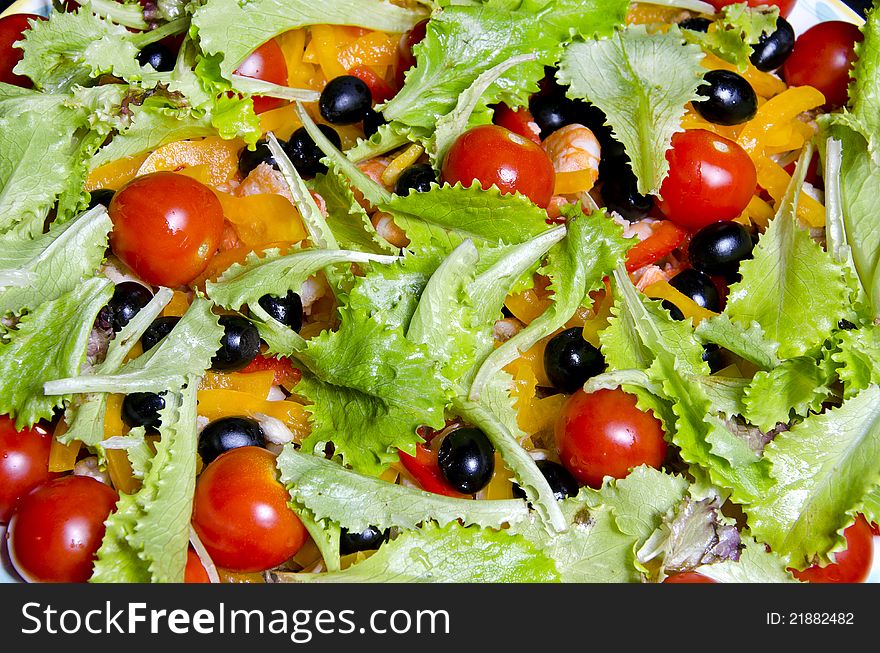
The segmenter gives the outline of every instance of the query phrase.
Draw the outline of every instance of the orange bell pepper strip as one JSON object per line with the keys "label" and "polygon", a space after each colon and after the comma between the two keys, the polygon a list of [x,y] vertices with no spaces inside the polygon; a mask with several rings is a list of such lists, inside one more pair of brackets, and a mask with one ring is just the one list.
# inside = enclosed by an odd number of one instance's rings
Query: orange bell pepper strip
{"label": "orange bell pepper strip", "polygon": [[205,166],[209,185],[216,188],[225,185],[237,175],[239,154],[244,145],[240,139],[226,140],[219,137],[208,137],[203,139],[176,141],[159,147],[146,158],[138,171],[138,176],[157,171],[176,171],[197,166]]}
{"label": "orange bell pepper strip", "polygon": [[84,189],[89,192],[98,189],[118,190],[138,175],[138,171],[150,153],[146,153],[135,157],[127,157],[99,166],[89,173]]}

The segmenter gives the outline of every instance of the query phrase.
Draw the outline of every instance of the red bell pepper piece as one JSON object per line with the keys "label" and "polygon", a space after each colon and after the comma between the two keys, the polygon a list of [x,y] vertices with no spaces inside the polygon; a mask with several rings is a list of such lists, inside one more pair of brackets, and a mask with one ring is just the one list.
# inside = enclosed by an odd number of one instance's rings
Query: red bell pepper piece
{"label": "red bell pepper piece", "polygon": [[627,252],[626,270],[632,272],[657,261],[668,255],[683,243],[687,234],[684,230],[667,219],[654,224],[651,236],[635,245]]}

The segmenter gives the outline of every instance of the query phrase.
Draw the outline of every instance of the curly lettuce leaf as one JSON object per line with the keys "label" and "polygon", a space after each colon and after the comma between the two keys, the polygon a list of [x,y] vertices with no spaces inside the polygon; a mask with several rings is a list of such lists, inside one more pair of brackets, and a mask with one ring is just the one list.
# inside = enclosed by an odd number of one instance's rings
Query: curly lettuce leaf
{"label": "curly lettuce leaf", "polygon": [[312,582],[331,583],[374,582],[413,583],[419,582],[474,583],[480,582],[503,583],[555,582],[560,578],[552,561],[533,544],[521,536],[501,531],[462,526],[453,522],[442,528],[429,524],[420,529],[404,531],[395,539],[381,546],[379,550],[368,558],[342,571],[327,573],[272,573],[271,578],[277,582]]}
{"label": "curly lettuce leaf", "polygon": [[338,174],[330,172],[318,175],[310,184],[310,188],[324,200],[328,216],[327,224],[340,248],[377,254],[391,254],[397,251],[390,243],[377,233],[371,222],[368,214],[357,201],[351,189]]}
{"label": "curly lettuce leaf", "polygon": [[527,518],[529,513],[526,503],[520,500],[473,500],[452,498],[396,484],[348,470],[328,459],[301,453],[288,444],[279,456],[277,463],[282,481],[287,487],[293,502],[306,508],[319,520],[330,520],[353,532],[360,532],[371,526],[384,530],[391,527],[411,530],[428,521],[435,521],[441,526],[460,520],[463,525],[499,528],[504,524],[514,524]]}
{"label": "curly lettuce leaf", "polygon": [[196,420],[198,377],[190,376],[182,391],[168,393],[165,397],[166,407],[161,411],[160,439],[156,443],[156,452],[145,464],[142,487],[135,493],[121,495],[115,512],[108,517],[104,539],[98,551],[91,582],[136,582],[183,583],[189,542],[192,507],[196,476],[196,452],[198,437]]}
{"label": "curly lettuce leaf", "polygon": [[757,322],[752,322],[747,328],[732,320],[725,312],[702,321],[695,329],[696,335],[705,343],[714,343],[752,363],[763,370],[770,370],[780,363],[776,353],[780,344],[767,339],[762,328]]}
{"label": "curly lettuce leaf", "polygon": [[4,381],[3,392],[0,392],[0,413],[15,417],[17,428],[29,426],[42,419],[51,419],[55,409],[61,407],[70,398],[67,392],[50,395],[44,392],[44,383],[78,374],[86,358],[88,339],[97,315],[101,308],[106,305],[112,295],[112,284],[104,278],[91,278],[53,300],[43,303],[21,318],[16,327],[0,335],[0,376]]}
{"label": "curly lettuce leaf", "polygon": [[761,544],[750,538],[743,538],[744,547],[740,553],[739,560],[726,560],[715,563],[700,566],[693,570],[718,583],[790,583],[797,582],[787,569],[785,559],[781,556],[769,551]]}
{"label": "curly lettuce leaf", "polygon": [[749,525],[754,536],[785,557],[790,565],[801,569],[817,562],[830,562],[829,554],[846,547],[842,531],[850,525],[868,495],[880,482],[880,387],[872,385],[837,408],[809,417],[789,431],[781,433],[765,448],[765,458],[771,465],[770,472],[775,483],[748,508]]}
{"label": "curly lettuce leaf", "polygon": [[848,398],[857,394],[871,385],[880,385],[880,326],[874,325],[869,325],[858,330],[842,331],[837,334],[837,351],[831,354],[832,359],[840,366],[835,371],[844,385],[844,396]]}
{"label": "curly lettuce leaf", "polygon": [[499,77],[481,97],[473,109],[488,122],[489,114],[484,110],[488,105],[503,101],[513,108],[527,104],[529,96],[538,90],[537,82],[544,76],[544,66],[556,64],[562,52],[564,45],[574,37],[591,37],[595,35],[609,35],[614,28],[623,24],[628,3],[618,0],[600,2],[596,0],[547,0],[508,3],[507,7],[489,3],[468,6],[448,6],[433,14],[427,26],[426,37],[414,49],[417,65],[407,73],[404,88],[382,107],[382,114],[401,131],[407,130],[412,138],[425,141],[433,135],[439,118],[452,112],[461,96],[482,74],[519,55],[534,54],[536,61],[519,64]]}
{"label": "curly lettuce leaf", "polygon": [[768,431],[780,423],[788,423],[793,414],[804,418],[811,412],[820,412],[823,403],[832,393],[830,386],[834,380],[834,370],[827,365],[810,357],[799,357],[784,361],[770,372],[759,371],[745,390],[743,400],[743,416],[764,431]]}
{"label": "curly lettuce leaf", "polygon": [[680,30],[674,27],[665,33],[649,33],[644,26],[632,26],[606,39],[574,44],[567,48],[560,64],[558,76],[562,83],[569,86],[568,97],[586,99],[604,112],[616,138],[623,144],[637,178],[639,192],[643,194],[657,194],[669,168],[665,157],[673,135],[682,130],[681,123],[687,102],[698,98],[697,90],[705,71],[700,64],[703,54],[699,46],[684,43]]}
{"label": "curly lettuce leaf", "polygon": [[777,19],[779,15],[778,7],[774,6],[751,7],[744,2],[725,6],[706,33],[692,30],[683,30],[682,33],[688,41],[699,44],[703,49],[736,66],[743,73],[749,65],[753,46],[758,43],[761,36],[775,32]]}

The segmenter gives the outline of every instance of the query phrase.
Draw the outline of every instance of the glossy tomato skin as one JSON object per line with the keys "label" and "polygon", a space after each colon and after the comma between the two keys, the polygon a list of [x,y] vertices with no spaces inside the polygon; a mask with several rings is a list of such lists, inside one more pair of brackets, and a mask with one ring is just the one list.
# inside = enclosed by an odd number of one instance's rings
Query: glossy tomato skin
{"label": "glossy tomato skin", "polygon": [[137,178],[118,191],[111,202],[109,212],[114,226],[109,239],[112,251],[144,281],[151,284],[176,287],[188,284],[202,273],[219,246],[224,228],[224,219],[221,205],[211,189],[192,178],[170,172],[156,172]]}
{"label": "glossy tomato skin", "polygon": [[662,582],[665,584],[714,584],[717,582],[697,572],[690,571],[688,572],[682,572],[670,575]]}
{"label": "glossy tomato skin", "polygon": [[735,219],[746,208],[756,189],[757,177],[755,167],[750,157],[737,143],[704,130],[690,130],[673,135],[672,146],[666,155],[670,168],[669,174],[662,184],[660,209],[668,219],[686,229],[697,230],[713,222]]}
{"label": "glossy tomato skin", "polygon": [[[268,41],[256,49],[236,70],[236,74],[264,81],[283,86],[287,86],[288,80],[288,71],[283,52],[274,39]],[[285,100],[277,98],[253,96],[254,113],[259,114],[285,105]]]}
{"label": "glossy tomato skin", "polygon": [[259,572],[278,566],[296,553],[306,540],[306,532],[301,522],[288,506],[289,494],[276,478],[275,456],[266,450],[255,447],[240,447],[224,453],[206,467],[197,481],[192,524],[216,566],[238,572]]}
{"label": "glossy tomato skin", "polygon": [[460,135],[449,149],[442,167],[442,178],[449,184],[460,182],[468,188],[476,179],[484,190],[496,185],[504,194],[519,192],[541,207],[546,207],[552,197],[555,179],[553,164],[542,148],[534,142],[497,125],[483,125],[471,129]]}
{"label": "glossy tomato skin", "polygon": [[194,549],[190,547],[187,552],[187,559],[184,576],[184,583],[189,584],[202,584],[211,582],[207,572],[200,559]]}
{"label": "glossy tomato skin", "polygon": [[14,567],[23,578],[31,582],[85,582],[91,577],[95,555],[101,544],[105,529],[104,522],[115,509],[118,495],[111,487],[89,477],[71,475],[49,481],[21,499],[9,525],[9,554]]}
{"label": "glossy tomato skin", "polygon": [[580,389],[568,399],[555,425],[556,444],[562,465],[581,483],[599,489],[605,476],[624,478],[633,468],[644,464],[658,469],[663,463],[667,449],[661,424],[651,413],[638,410],[635,397],[618,389],[597,391],[589,394]]}
{"label": "glossy tomato skin", "polygon": [[30,14],[13,14],[0,19],[0,82],[14,85],[25,88],[32,88],[32,81],[27,77],[13,73],[13,69],[23,57],[24,51],[19,48],[12,47],[14,43],[21,40],[24,32],[29,29],[29,20],[44,20],[41,16]]}
{"label": "glossy tomato skin", "polygon": [[825,96],[825,110],[831,110],[844,106],[847,101],[847,89],[850,81],[849,72],[856,58],[855,44],[864,40],[858,27],[850,23],[842,21],[826,21],[818,24],[806,31],[797,38],[792,53],[783,65],[783,77],[790,86],[813,86]]}
{"label": "glossy tomato skin", "polygon": [[[763,5],[774,5],[778,7],[781,16],[786,17],[790,14],[798,0],[745,0],[749,7],[757,7]],[[706,0],[719,12],[723,7],[741,2],[744,0]]]}
{"label": "glossy tomato skin", "polygon": [[843,531],[848,546],[845,550],[832,554],[835,562],[824,567],[816,565],[801,571],[792,570],[793,575],[800,581],[814,583],[857,583],[864,582],[870,573],[873,557],[873,547],[871,527],[863,515],[859,515],[855,522]]}
{"label": "glossy tomato skin", "polygon": [[0,524],[8,522],[19,499],[36,487],[59,475],[49,472],[48,464],[52,440],[52,436],[39,426],[16,430],[12,418],[0,415]]}

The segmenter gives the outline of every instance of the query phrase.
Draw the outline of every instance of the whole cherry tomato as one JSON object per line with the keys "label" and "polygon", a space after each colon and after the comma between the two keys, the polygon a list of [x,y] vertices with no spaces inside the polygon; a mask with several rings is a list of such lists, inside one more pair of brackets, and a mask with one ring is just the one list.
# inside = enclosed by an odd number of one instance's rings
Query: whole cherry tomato
{"label": "whole cherry tomato", "polygon": [[[798,0],[745,0],[749,7],[756,7],[764,5],[774,5],[778,7],[781,16],[786,17],[790,14]],[[744,0],[706,0],[719,12],[723,7],[740,2],[743,2]]]}
{"label": "whole cherry tomato", "polygon": [[745,209],[755,192],[757,179],[755,167],[750,157],[737,143],[707,131],[698,129],[676,133],[672,140],[672,146],[665,155],[671,169],[660,189],[662,200],[659,206],[668,219],[687,229],[697,230],[713,222],[735,219]]}
{"label": "whole cherry tomato", "polygon": [[114,226],[109,239],[112,251],[144,281],[154,285],[177,286],[188,284],[203,272],[219,246],[224,228],[223,212],[219,201],[210,188],[187,176],[162,171],[138,177],[118,191],[111,201],[109,213]]}
{"label": "whole cherry tomato", "polygon": [[32,14],[13,14],[0,19],[0,82],[27,88],[33,87],[32,81],[27,77],[13,73],[13,69],[23,57],[24,51],[19,48],[12,47],[14,43],[21,40],[24,32],[30,28],[29,20],[43,20],[43,17]]}
{"label": "whole cherry tomato", "polygon": [[468,187],[477,179],[484,190],[496,185],[505,194],[520,192],[540,207],[546,208],[553,194],[555,175],[553,165],[548,156],[540,146],[530,140],[497,125],[482,125],[468,130],[458,137],[449,149],[442,166],[442,177],[449,185],[459,182]]}
{"label": "whole cherry tomato", "polygon": [[643,465],[659,468],[664,460],[667,448],[661,424],[650,411],[644,412],[637,407],[635,396],[627,394],[620,389],[603,389],[589,394],[580,389],[569,398],[555,424],[556,443],[561,463],[582,484],[595,488],[600,488],[604,477],[624,478],[632,468]]}
{"label": "whole cherry tomato", "polygon": [[187,560],[185,569],[184,580],[185,584],[202,584],[211,582],[207,572],[198,555],[194,549],[190,547],[187,552]]}
{"label": "whole cherry tomato", "polygon": [[815,565],[801,571],[792,570],[793,575],[800,581],[815,583],[855,583],[864,582],[871,569],[873,557],[873,545],[871,528],[864,516],[859,515],[854,523],[843,531],[848,546],[845,550],[832,554],[835,562],[823,567]]}
{"label": "whole cherry tomato", "polygon": [[818,24],[806,31],[797,38],[792,53],[783,65],[783,77],[790,86],[812,86],[822,92],[826,99],[825,110],[831,110],[844,106],[847,102],[847,91],[850,80],[849,73],[856,58],[855,44],[864,40],[858,27],[850,23],[842,21],[826,21]]}
{"label": "whole cherry tomato", "polygon": [[670,575],[662,582],[665,584],[692,584],[696,583],[705,584],[713,584],[717,582],[697,572],[691,571],[689,572],[682,572]]}
{"label": "whole cherry tomato", "polygon": [[29,582],[86,582],[92,573],[95,554],[100,547],[105,531],[104,522],[115,509],[118,495],[112,488],[90,477],[72,475],[49,481],[21,499],[9,524],[9,548],[10,558],[17,572]]}
{"label": "whole cherry tomato", "polygon": [[514,110],[502,102],[495,108],[493,118],[494,124],[501,126],[540,145],[541,144],[540,133],[540,129],[535,121],[528,108],[524,107]]}
{"label": "whole cherry tomato", "polygon": [[[234,72],[239,75],[264,81],[283,86],[288,86],[288,71],[283,51],[274,39],[268,41],[255,50]],[[259,114],[285,105],[285,100],[278,98],[254,96],[253,100],[255,113]]]}
{"label": "whole cherry tomato", "polygon": [[278,481],[274,455],[261,447],[247,446],[227,451],[208,465],[197,481],[193,515],[193,526],[215,564],[230,571],[247,572],[263,571],[279,565],[295,555],[306,540],[306,530],[296,515],[288,506],[289,496],[283,485]]}
{"label": "whole cherry tomato", "polygon": [[16,430],[12,418],[0,415],[0,523],[7,523],[19,499],[36,487],[53,478],[59,476],[47,470],[52,440],[52,436],[39,426]]}

